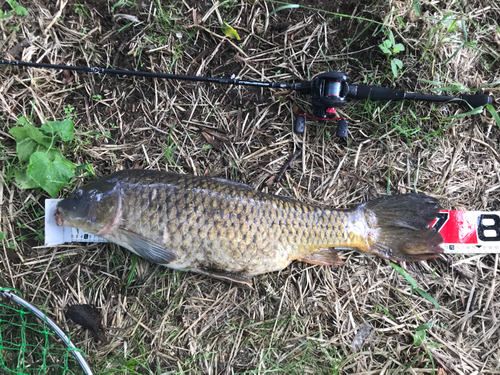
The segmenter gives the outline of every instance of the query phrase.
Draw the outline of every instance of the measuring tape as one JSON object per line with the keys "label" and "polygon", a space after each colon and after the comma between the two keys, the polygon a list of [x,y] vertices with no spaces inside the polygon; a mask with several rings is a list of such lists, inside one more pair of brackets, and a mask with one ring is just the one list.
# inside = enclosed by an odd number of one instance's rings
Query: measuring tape
{"label": "measuring tape", "polygon": [[[437,215],[437,219],[431,224],[435,229],[440,232],[444,240],[443,248],[445,253],[458,254],[487,254],[500,253],[500,212],[464,211],[450,211],[442,210]],[[78,242],[108,242],[104,239],[76,228],[62,227],[57,226],[55,222],[54,212],[58,201],[57,199],[46,199],[45,204],[45,246],[52,246],[65,243]]]}

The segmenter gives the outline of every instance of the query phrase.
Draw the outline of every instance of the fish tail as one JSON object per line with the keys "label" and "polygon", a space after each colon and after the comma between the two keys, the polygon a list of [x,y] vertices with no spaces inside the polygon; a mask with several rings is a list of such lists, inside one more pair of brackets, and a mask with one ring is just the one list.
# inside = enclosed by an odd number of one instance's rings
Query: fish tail
{"label": "fish tail", "polygon": [[362,209],[369,228],[369,233],[366,243],[366,248],[359,248],[363,251],[374,253],[383,258],[401,261],[421,261],[438,257],[444,250],[441,246],[443,239],[440,233],[436,231],[430,225],[435,219],[440,207],[437,200],[423,194],[407,194],[403,195],[386,196],[361,204],[358,209]]}

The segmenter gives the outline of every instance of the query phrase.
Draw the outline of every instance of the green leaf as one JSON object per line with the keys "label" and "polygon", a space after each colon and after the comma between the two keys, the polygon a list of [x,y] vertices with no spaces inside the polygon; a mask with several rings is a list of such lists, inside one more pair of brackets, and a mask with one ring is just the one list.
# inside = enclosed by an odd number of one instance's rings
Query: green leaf
{"label": "green leaf", "polygon": [[242,39],[240,37],[234,28],[233,28],[225,22],[224,22],[221,27],[224,34],[232,39],[236,39],[238,40]]}
{"label": "green leaf", "polygon": [[396,63],[395,60],[397,59],[393,59],[392,61],[391,59],[391,69],[394,76],[395,77],[397,77],[398,72],[398,68]]}
{"label": "green leaf", "polygon": [[430,346],[437,349],[442,347],[442,345],[437,343],[431,342],[427,342],[426,345]]}
{"label": "green leaf", "polygon": [[73,134],[74,130],[74,125],[72,119],[66,119],[62,121],[49,121],[43,124],[40,129],[46,133],[55,136],[57,135],[65,142],[73,140],[74,136]]}
{"label": "green leaf", "polygon": [[417,331],[416,333],[415,331],[413,345],[415,346],[419,346],[423,342],[426,340],[426,331]]}
{"label": "green leaf", "polygon": [[414,340],[413,345],[416,346],[420,345],[421,343],[426,341],[426,330],[434,326],[434,322],[432,321],[418,326],[414,335]]}
{"label": "green leaf", "polygon": [[463,86],[450,86],[448,87],[432,88],[429,90],[434,91],[444,91],[461,92],[468,92],[470,91],[467,87]]}
{"label": "green leaf", "polygon": [[465,42],[467,45],[468,41],[468,37],[466,29],[465,20],[462,20],[461,23],[463,33]]}
{"label": "green leaf", "polygon": [[17,14],[22,16],[27,15],[28,15],[28,13],[26,9],[27,8],[25,8],[21,6],[16,6],[16,8],[14,10]]}
{"label": "green leaf", "polygon": [[395,46],[396,44],[396,43],[392,30],[389,30],[389,39],[392,46]]}
{"label": "green leaf", "polygon": [[414,0],[413,2],[413,6],[416,14],[420,16],[421,14],[420,6],[419,4],[420,0]]}
{"label": "green leaf", "polygon": [[26,173],[26,169],[18,169],[17,171],[16,169],[14,174],[16,183],[23,189],[30,189],[39,187],[39,185],[33,180],[29,177],[28,177]]}
{"label": "green leaf", "polygon": [[21,125],[28,124],[29,124],[29,123],[23,115],[22,117],[20,117],[16,123]]}
{"label": "green leaf", "polygon": [[416,291],[423,297],[430,302],[436,307],[439,309],[440,309],[440,305],[437,303],[435,299],[426,292],[419,288],[416,288]]}
{"label": "green leaf", "polygon": [[277,8],[271,12],[268,16],[268,18],[270,17],[277,12],[282,10],[298,8],[301,6],[298,4],[289,4]]}
{"label": "green leaf", "polygon": [[405,50],[405,48],[403,44],[399,43],[394,46],[394,53],[398,53]]}
{"label": "green leaf", "polygon": [[397,77],[398,73],[399,70],[402,69],[403,65],[402,61],[396,58],[395,58],[391,60],[391,67],[394,77]]}
{"label": "green leaf", "polygon": [[2,241],[5,237],[5,233],[4,232],[0,232],[0,241]]}
{"label": "green leaf", "polygon": [[29,164],[27,168],[27,176],[34,180],[41,188],[47,192],[54,198],[56,197],[60,189],[67,184],[69,179],[74,176],[76,166],[71,162],[61,156],[59,152],[51,155],[41,152],[36,152],[31,155]]}
{"label": "green leaf", "polygon": [[418,326],[416,330],[417,331],[424,331],[433,327],[434,323],[435,322],[431,321],[426,323],[425,323]]}
{"label": "green leaf", "polygon": [[495,121],[500,128],[500,117],[495,109],[492,105],[488,104],[485,107],[490,113],[495,120]]}
{"label": "green leaf", "polygon": [[21,7],[23,6],[18,5],[17,0],[6,0],[9,5],[11,6],[12,10],[13,11],[8,12],[7,15],[8,16],[14,12],[15,12],[19,15],[27,15],[28,13],[26,9],[27,8]]}
{"label": "green leaf", "polygon": [[44,135],[41,131],[27,122],[23,127],[17,127],[11,128],[9,132],[16,140],[16,150],[19,161],[27,161],[34,152],[41,151],[46,151],[52,146],[52,138]]}
{"label": "green leaf", "polygon": [[[384,53],[390,55],[391,53],[390,49],[390,41],[386,40],[381,44],[380,43],[379,47],[383,52]],[[389,45],[387,45],[386,41],[387,43],[388,41]]]}
{"label": "green leaf", "polygon": [[115,8],[119,7],[126,4],[126,1],[120,1],[116,3],[111,7],[112,12],[114,12]]}
{"label": "green leaf", "polygon": [[483,112],[483,106],[482,106],[475,108],[465,113],[461,113],[456,115],[450,116],[444,119],[440,120],[440,122],[446,121],[450,119],[457,118],[462,118],[470,115],[474,115],[479,114]]}
{"label": "green leaf", "polygon": [[462,42],[460,45],[455,51],[443,64],[443,65],[447,65],[447,63],[455,57],[455,56],[461,49],[465,44],[465,42]]}
{"label": "green leaf", "polygon": [[388,316],[392,319],[395,320],[395,319],[389,311],[381,306],[377,304],[375,305],[380,309]]}
{"label": "green leaf", "polygon": [[390,261],[390,265],[401,275],[411,284],[412,288],[412,290],[418,288],[416,281],[404,270],[402,268],[391,262]]}

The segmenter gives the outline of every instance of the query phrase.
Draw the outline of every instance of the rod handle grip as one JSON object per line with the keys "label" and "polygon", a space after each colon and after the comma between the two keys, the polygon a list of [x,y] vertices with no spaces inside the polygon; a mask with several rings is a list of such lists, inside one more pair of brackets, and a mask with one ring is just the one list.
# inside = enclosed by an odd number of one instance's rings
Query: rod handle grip
{"label": "rod handle grip", "polygon": [[476,94],[474,95],[462,95],[461,94],[460,99],[464,100],[463,106],[470,108],[466,105],[469,104],[472,108],[476,108],[487,104],[492,104],[492,100],[493,100],[492,96],[480,94]]}
{"label": "rod handle grip", "polygon": [[405,97],[405,91],[382,87],[370,85],[357,85],[357,89],[356,98],[359,99],[382,100],[403,100]]}

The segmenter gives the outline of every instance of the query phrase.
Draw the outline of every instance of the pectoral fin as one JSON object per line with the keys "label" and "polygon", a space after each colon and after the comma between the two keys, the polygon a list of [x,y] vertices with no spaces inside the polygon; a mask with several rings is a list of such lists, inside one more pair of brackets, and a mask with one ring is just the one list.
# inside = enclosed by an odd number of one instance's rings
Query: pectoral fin
{"label": "pectoral fin", "polygon": [[338,255],[337,251],[330,249],[320,249],[317,251],[297,258],[297,260],[303,262],[316,265],[325,265],[323,266],[334,265],[339,266],[343,265],[343,262]]}
{"label": "pectoral fin", "polygon": [[217,270],[218,271],[206,269],[192,269],[192,271],[193,271],[214,277],[220,279],[224,280],[228,280],[234,282],[245,284],[251,286],[252,286],[252,282],[249,277],[245,276],[245,275],[226,272]]}
{"label": "pectoral fin", "polygon": [[125,235],[128,244],[133,250],[136,254],[153,263],[165,265],[175,260],[176,258],[175,254],[170,250],[164,248],[158,244],[148,240],[141,236],[134,233],[126,233]]}

